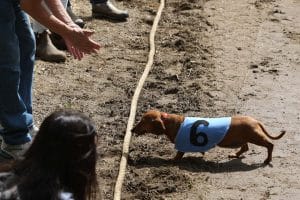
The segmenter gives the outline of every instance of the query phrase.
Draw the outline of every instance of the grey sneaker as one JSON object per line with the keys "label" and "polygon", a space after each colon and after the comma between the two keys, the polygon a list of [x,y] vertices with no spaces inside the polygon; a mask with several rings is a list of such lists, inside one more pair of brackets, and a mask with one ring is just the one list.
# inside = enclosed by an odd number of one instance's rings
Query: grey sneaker
{"label": "grey sneaker", "polygon": [[6,159],[7,160],[13,159],[17,159],[23,156],[30,146],[31,145],[31,141],[24,144],[17,145],[13,145],[7,144],[3,141],[2,140],[0,155],[3,159],[2,160]]}
{"label": "grey sneaker", "polygon": [[29,130],[29,134],[31,135],[32,139],[34,139],[36,135],[39,130],[39,128],[37,126],[33,125]]}
{"label": "grey sneaker", "polygon": [[[16,159],[22,157],[27,150],[30,146],[32,142],[31,141],[24,144],[18,145],[13,145],[7,144],[3,141],[2,137],[0,137],[1,139],[0,160],[0,162],[6,160]],[[32,138],[34,138],[39,130],[34,124],[31,129],[30,127],[29,134],[30,134]],[[0,124],[0,129],[3,128]]]}

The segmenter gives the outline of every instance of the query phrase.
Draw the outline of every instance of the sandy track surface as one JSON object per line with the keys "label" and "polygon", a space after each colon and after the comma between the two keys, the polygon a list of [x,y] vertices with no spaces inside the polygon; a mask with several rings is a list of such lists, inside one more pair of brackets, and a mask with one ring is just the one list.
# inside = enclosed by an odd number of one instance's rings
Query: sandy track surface
{"label": "sandy track surface", "polygon": [[[166,4],[156,37],[157,52],[153,68],[148,78],[139,101],[137,120],[148,108],[155,108],[171,113],[205,117],[231,116],[236,114],[251,115],[264,123],[271,134],[275,135],[284,129],[288,133],[281,139],[275,142],[272,166],[263,166],[262,163],[266,156],[266,149],[252,145],[243,159],[228,159],[228,154],[236,150],[216,148],[207,153],[204,157],[200,154],[186,154],[182,161],[174,162],[170,160],[175,154],[174,148],[165,137],[149,135],[132,138],[127,172],[122,194],[123,199],[171,199],[175,200],[222,199],[300,199],[300,168],[299,163],[300,131],[300,77],[300,2],[296,0],[214,0],[206,1],[194,0],[182,1],[169,0]],[[67,108],[78,109],[92,117],[98,127],[99,141],[99,154],[98,171],[103,199],[112,199],[114,186],[119,167],[123,139],[129,114],[131,97],[138,80],[142,73],[147,60],[148,46],[148,35],[151,27],[148,23],[150,17],[154,17],[159,1],[135,0],[116,1],[120,7],[128,8],[131,17],[126,23],[115,23],[110,21],[91,19],[90,4],[85,0],[74,0],[74,10],[87,21],[87,27],[95,30],[94,39],[103,44],[99,54],[88,56],[79,62],[69,58],[65,64],[55,64],[37,61],[35,76],[35,113],[37,124],[52,111],[59,108]]]}

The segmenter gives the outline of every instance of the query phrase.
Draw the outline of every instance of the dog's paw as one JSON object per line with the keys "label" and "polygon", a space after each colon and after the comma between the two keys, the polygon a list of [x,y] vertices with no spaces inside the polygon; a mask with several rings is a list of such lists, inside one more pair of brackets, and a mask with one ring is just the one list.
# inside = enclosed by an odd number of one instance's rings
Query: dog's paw
{"label": "dog's paw", "polygon": [[268,159],[268,157],[264,162],[265,165],[269,165],[272,159]]}

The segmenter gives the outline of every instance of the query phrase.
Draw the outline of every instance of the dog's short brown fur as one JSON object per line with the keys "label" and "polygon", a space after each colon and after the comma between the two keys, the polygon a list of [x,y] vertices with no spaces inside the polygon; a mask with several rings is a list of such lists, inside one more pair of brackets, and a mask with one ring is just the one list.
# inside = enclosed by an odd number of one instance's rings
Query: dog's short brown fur
{"label": "dog's short brown fur", "polygon": [[[218,145],[219,147],[232,148],[236,148],[241,147],[239,151],[233,154],[229,155],[230,158],[238,158],[240,155],[248,150],[248,143],[252,143],[261,146],[266,147],[268,151],[268,156],[264,163],[267,164],[271,162],[272,158],[273,145],[270,140],[271,139],[276,140],[281,138],[286,132],[282,130],[281,134],[275,137],[268,134],[263,125],[258,121],[251,117],[245,116],[233,116],[231,122],[230,127],[226,135],[223,139]],[[172,114],[161,112],[154,110],[150,110],[143,115],[140,122],[131,130],[138,135],[142,134],[147,133],[157,134],[155,135],[165,134],[173,144],[175,141],[175,139],[182,122],[185,120],[184,116]],[[174,159],[178,160],[182,158],[185,152],[178,152]]]}

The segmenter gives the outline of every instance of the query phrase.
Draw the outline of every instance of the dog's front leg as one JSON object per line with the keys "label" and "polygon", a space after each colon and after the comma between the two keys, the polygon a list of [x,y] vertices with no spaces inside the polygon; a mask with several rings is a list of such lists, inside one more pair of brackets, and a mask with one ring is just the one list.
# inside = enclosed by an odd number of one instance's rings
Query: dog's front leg
{"label": "dog's front leg", "polygon": [[182,158],[184,154],[184,152],[177,151],[177,153],[173,160],[178,161],[178,160],[182,159]]}

